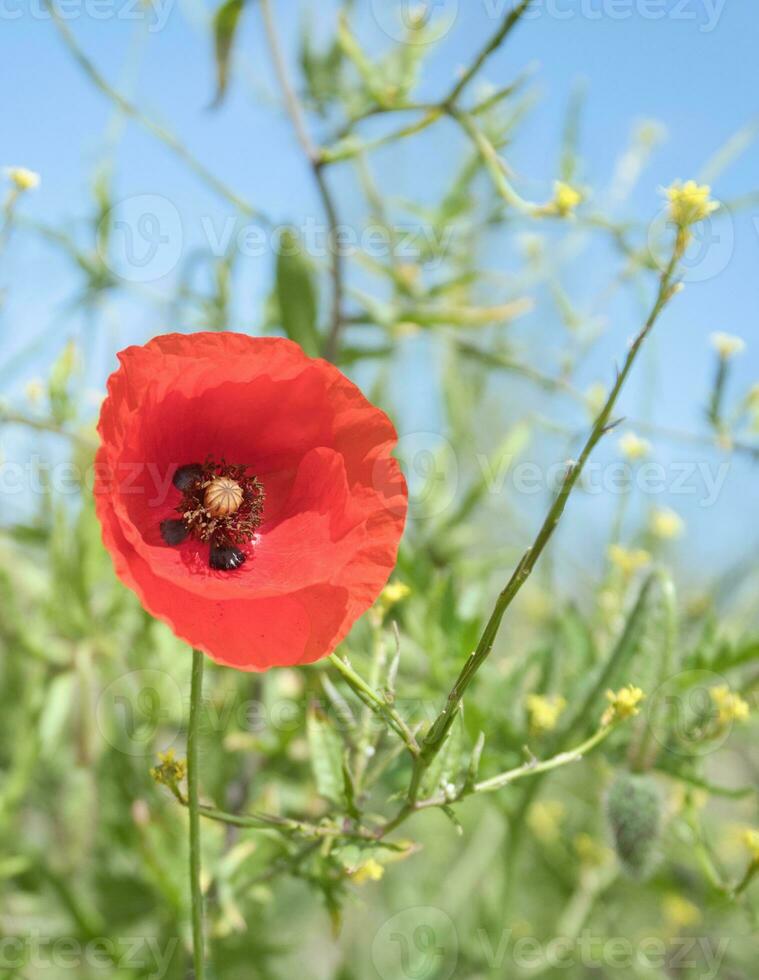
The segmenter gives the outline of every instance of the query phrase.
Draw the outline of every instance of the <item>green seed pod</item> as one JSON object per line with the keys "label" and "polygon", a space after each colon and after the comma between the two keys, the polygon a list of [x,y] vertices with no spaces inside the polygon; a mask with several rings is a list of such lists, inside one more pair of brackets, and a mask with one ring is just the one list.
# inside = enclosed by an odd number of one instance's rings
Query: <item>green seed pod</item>
{"label": "green seed pod", "polygon": [[627,872],[636,877],[644,877],[650,871],[655,857],[656,845],[659,837],[661,820],[661,800],[657,787],[650,778],[627,773],[617,776],[608,793],[606,810],[616,852],[621,863]]}

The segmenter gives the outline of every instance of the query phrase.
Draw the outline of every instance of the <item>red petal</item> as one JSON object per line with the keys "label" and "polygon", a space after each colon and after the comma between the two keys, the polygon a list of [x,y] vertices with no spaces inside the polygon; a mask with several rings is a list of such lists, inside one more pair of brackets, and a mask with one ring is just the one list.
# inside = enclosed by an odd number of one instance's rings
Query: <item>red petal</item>
{"label": "red petal", "polygon": [[[147,609],[170,624],[177,634],[218,660],[247,670],[310,661],[328,654],[375,599],[392,571],[406,513],[406,488],[397,463],[390,454],[397,438],[392,424],[333,365],[306,357],[297,344],[284,340],[209,333],[158,337],[144,347],[130,347],[120,355],[121,367],[109,380],[109,393],[101,413],[96,496],[105,541],[121,578],[137,592]],[[176,467],[210,457],[249,465],[264,483],[267,494],[263,525],[245,564],[233,572],[216,572],[207,567],[207,546],[190,540],[176,549],[167,547],[160,537],[160,521],[172,516],[181,496],[170,481]]]}

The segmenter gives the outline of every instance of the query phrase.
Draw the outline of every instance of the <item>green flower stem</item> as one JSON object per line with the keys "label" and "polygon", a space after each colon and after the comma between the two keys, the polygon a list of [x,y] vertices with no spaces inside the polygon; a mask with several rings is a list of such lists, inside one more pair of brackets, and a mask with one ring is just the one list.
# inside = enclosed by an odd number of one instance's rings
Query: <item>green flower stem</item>
{"label": "green flower stem", "polygon": [[65,20],[63,20],[51,0],[43,0],[55,27],[72,56],[97,89],[111,101],[126,116],[132,119],[167,147],[216,193],[228,201],[243,214],[262,223],[268,223],[267,217],[238,195],[192,154],[182,141],[170,131],[147,116],[135,105],[112,87],[81,48]]}
{"label": "green flower stem", "polygon": [[529,6],[530,0],[520,0],[520,3],[509,12],[472,63],[463,73],[445,100],[444,104],[451,105],[455,104],[467,85],[480,70],[489,57],[498,49],[509,34],[517,24]]}
{"label": "green flower stem", "polygon": [[597,730],[592,736],[575,748],[557,755],[542,762],[534,760],[529,760],[520,767],[500,774],[475,784],[473,792],[479,793],[496,791],[525,776],[549,772],[568,764],[581,761],[586,754],[606,739],[613,729],[614,725],[607,725]]}
{"label": "green flower stem", "polygon": [[194,976],[195,980],[205,980],[205,952],[203,914],[203,899],[200,880],[201,872],[201,848],[200,835],[198,775],[198,739],[199,717],[201,704],[204,656],[199,650],[193,649],[191,694],[187,748],[187,770],[190,860],[190,880]]}
{"label": "green flower stem", "polygon": [[479,153],[497,192],[504,201],[522,213],[530,215],[537,215],[541,213],[540,205],[524,200],[515,190],[507,178],[504,170],[504,166],[493,144],[478,126],[470,114],[449,106],[448,113],[461,127],[470,138]]}
{"label": "green flower stem", "polygon": [[382,838],[396,829],[413,814],[426,809],[450,806],[472,795],[497,791],[520,779],[530,776],[540,776],[569,764],[581,761],[585,755],[606,739],[617,726],[617,722],[608,725],[601,726],[593,735],[577,746],[543,761],[531,758],[521,765],[517,767],[476,783],[463,785],[453,794],[439,794],[422,800],[406,801],[398,813],[377,832],[376,837]]}
{"label": "green flower stem", "polygon": [[677,235],[671,258],[661,275],[656,298],[646,322],[630,346],[624,364],[618,372],[616,380],[577,460],[568,463],[563,482],[533,543],[523,555],[506,586],[500,594],[475,650],[469,656],[450,692],[445,705],[423,740],[420,753],[416,758],[407,796],[408,805],[413,806],[416,802],[422,778],[443,745],[455,718],[467,688],[491,652],[504,615],[530,575],[550,540],[564,512],[567,503],[595,447],[612,426],[612,415],[621,392],[642,347],[662,311],[672,296],[675,288],[673,282],[677,266],[687,244],[687,237],[681,230]]}
{"label": "green flower stem", "polygon": [[277,79],[283,94],[286,109],[296,135],[311,168],[328,226],[332,289],[330,325],[324,345],[324,357],[333,362],[338,358],[341,335],[345,324],[343,307],[344,297],[344,258],[338,245],[337,237],[340,224],[336,201],[324,173],[325,160],[321,148],[314,143],[309,133],[303,108],[290,78],[269,0],[259,0],[267,41]]}
{"label": "green flower stem", "polygon": [[336,669],[358,697],[372,712],[386,720],[395,733],[402,739],[409,752],[415,757],[419,754],[420,749],[413,734],[395,708],[380,697],[372,688],[352,667],[348,662],[336,654],[332,654],[329,658],[330,663]]}
{"label": "green flower stem", "polygon": [[250,814],[233,814],[212,807],[200,806],[199,816],[218,822],[244,829],[259,830],[277,830],[287,834],[292,834],[316,840],[337,840],[362,842],[366,844],[379,844],[393,850],[407,850],[404,846],[378,840],[376,833],[372,830],[361,828],[351,830],[331,824],[315,824],[300,820],[257,812]]}

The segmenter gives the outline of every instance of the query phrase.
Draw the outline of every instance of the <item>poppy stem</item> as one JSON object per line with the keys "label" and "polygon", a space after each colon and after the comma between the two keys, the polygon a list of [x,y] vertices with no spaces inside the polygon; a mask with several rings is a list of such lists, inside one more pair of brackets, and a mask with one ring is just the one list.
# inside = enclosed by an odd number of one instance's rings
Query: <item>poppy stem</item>
{"label": "poppy stem", "polygon": [[204,980],[205,972],[204,930],[203,921],[203,900],[200,881],[201,867],[200,826],[198,782],[198,732],[202,690],[204,655],[195,648],[193,652],[189,722],[187,745],[187,774],[189,825],[190,879],[194,976],[195,980]]}

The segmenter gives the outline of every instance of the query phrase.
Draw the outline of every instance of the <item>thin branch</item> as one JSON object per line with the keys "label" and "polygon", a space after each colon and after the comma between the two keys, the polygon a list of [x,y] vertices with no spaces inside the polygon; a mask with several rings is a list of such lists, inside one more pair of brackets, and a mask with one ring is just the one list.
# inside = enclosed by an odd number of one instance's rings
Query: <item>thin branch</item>
{"label": "thin branch", "polygon": [[218,195],[224,198],[246,216],[268,224],[268,218],[236,193],[201,162],[197,159],[174,133],[144,114],[137,106],[112,87],[79,45],[73,33],[66,22],[62,19],[51,0],[43,0],[55,26],[64,43],[73,57],[98,90],[114,103],[124,114],[136,122],[166,146],[177,156]]}
{"label": "thin branch", "polygon": [[450,806],[463,800],[472,795],[497,791],[524,777],[545,774],[568,764],[579,762],[594,748],[606,739],[620,722],[614,722],[611,724],[603,725],[591,736],[573,749],[561,752],[551,758],[541,761],[532,757],[520,766],[484,780],[472,783],[465,782],[454,792],[449,794],[439,793],[422,800],[407,799],[397,814],[376,832],[377,837],[382,839],[401,825],[412,815],[423,810]]}
{"label": "thin branch", "polygon": [[269,0],[260,0],[264,25],[274,68],[296,136],[310,165],[327,220],[331,261],[332,299],[330,326],[324,346],[324,356],[333,362],[338,354],[341,334],[345,324],[343,313],[344,272],[343,257],[340,252],[338,237],[339,219],[336,204],[323,171],[326,162],[321,150],[313,143],[307,128],[303,109],[290,79]]}
{"label": "thin branch", "polygon": [[372,712],[386,720],[395,733],[401,738],[411,754],[416,757],[419,753],[419,747],[413,734],[399,714],[392,706],[382,699],[352,667],[347,661],[336,654],[332,654],[329,659],[331,663],[359,698]]}
{"label": "thin branch", "polygon": [[623,366],[577,460],[568,464],[562,485],[533,543],[524,554],[506,586],[500,594],[476,648],[467,660],[449,694],[446,704],[422,741],[420,754],[416,759],[408,794],[408,804],[413,805],[417,798],[422,777],[444,743],[467,688],[491,652],[504,615],[530,575],[552,536],[564,512],[567,503],[593,451],[608,430],[617,400],[644,343],[663,309],[673,294],[673,277],[686,243],[685,234],[679,231],[670,261],[661,276],[656,299],[646,322],[630,347]]}
{"label": "thin branch", "polygon": [[499,27],[479,53],[472,64],[465,70],[443,103],[451,106],[455,104],[465,88],[483,66],[487,60],[501,45],[511,31],[519,21],[529,5],[530,0],[520,0],[519,4],[508,13]]}

